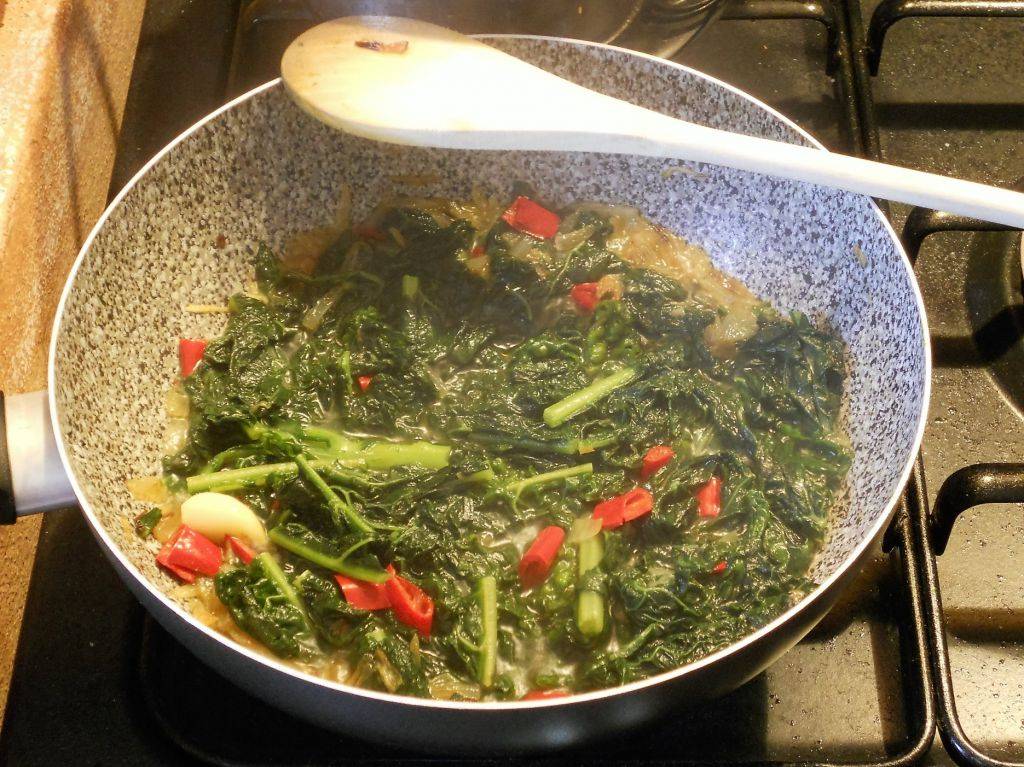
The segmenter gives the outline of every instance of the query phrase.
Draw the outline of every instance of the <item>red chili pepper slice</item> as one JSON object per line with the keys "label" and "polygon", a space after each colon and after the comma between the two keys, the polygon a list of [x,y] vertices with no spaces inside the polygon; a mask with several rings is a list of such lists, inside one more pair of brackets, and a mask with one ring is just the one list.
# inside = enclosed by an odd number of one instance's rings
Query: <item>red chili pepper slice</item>
{"label": "red chili pepper slice", "polygon": [[602,530],[618,528],[626,522],[636,519],[650,512],[653,507],[653,496],[644,488],[638,487],[626,493],[611,499],[599,503],[595,506],[593,517],[602,521]]}
{"label": "red chili pepper slice", "polygon": [[485,249],[481,246],[474,246],[471,251],[471,255],[474,257],[484,256],[486,253]]}
{"label": "red chili pepper slice", "polygon": [[355,608],[370,611],[384,609],[392,606],[384,584],[373,583],[354,579],[336,573],[334,577],[347,602]]}
{"label": "red chili pepper slice", "polygon": [[696,495],[699,516],[703,518],[714,518],[719,515],[721,508],[721,491],[722,481],[718,476],[713,476],[710,480],[697,491]]}
{"label": "red chili pepper slice", "polygon": [[209,576],[216,575],[222,562],[222,553],[220,548],[209,539],[185,525],[181,525],[172,536],[168,543],[169,549],[165,557],[166,565]]}
{"label": "red chili pepper slice", "polygon": [[396,618],[401,622],[415,629],[425,638],[429,638],[434,614],[434,603],[430,596],[420,588],[397,574],[390,564],[387,569],[391,574],[391,578],[385,582],[386,592]]}
{"label": "red chili pepper slice", "polygon": [[503,214],[501,218],[512,227],[518,230],[543,239],[553,238],[557,232],[560,222],[559,216],[526,197],[520,195]]}
{"label": "red chili pepper slice", "polygon": [[601,520],[603,530],[618,528],[624,523],[624,496],[620,495],[613,498],[600,502],[596,505],[592,514],[593,518]]}
{"label": "red chili pepper slice", "polygon": [[657,445],[650,448],[643,457],[640,476],[643,481],[648,479],[667,465],[676,455],[673,449],[666,445]]}
{"label": "red chili pepper slice", "polygon": [[722,573],[727,569],[728,565],[727,561],[724,560],[719,562],[712,568],[711,573],[715,575],[718,575]]}
{"label": "red chili pepper slice", "polygon": [[372,375],[362,375],[357,377],[357,383],[359,387],[362,392],[366,392],[370,387],[372,383],[373,377]]}
{"label": "red chili pepper slice", "polygon": [[541,531],[524,554],[519,564],[518,570],[520,581],[524,588],[532,588],[541,584],[548,576],[554,564],[565,537],[565,531],[559,526],[548,526]]}
{"label": "red chili pepper slice", "polygon": [[623,516],[625,522],[631,521],[647,514],[653,509],[653,497],[649,491],[641,487],[637,487],[625,494]]}
{"label": "red chili pepper slice", "polygon": [[551,689],[553,690],[532,690],[523,695],[520,700],[524,701],[533,700],[542,700],[569,697],[571,693],[561,690]]}
{"label": "red chili pepper slice", "polygon": [[256,551],[246,543],[239,538],[229,535],[225,537],[233,553],[245,564],[249,564],[257,555]]}
{"label": "red chili pepper slice", "polygon": [[580,311],[587,314],[592,313],[599,302],[598,289],[598,284],[594,282],[575,284],[570,291],[570,296]]}
{"label": "red chili pepper slice", "polygon": [[159,564],[185,583],[193,583],[196,578],[196,574],[189,570],[172,565],[167,561],[171,551],[171,545],[168,541],[160,550],[156,556],[156,560]]}
{"label": "red chili pepper slice", "polygon": [[189,339],[183,338],[179,340],[178,350],[180,374],[183,378],[189,376],[203,357],[207,344],[206,340],[198,339]]}

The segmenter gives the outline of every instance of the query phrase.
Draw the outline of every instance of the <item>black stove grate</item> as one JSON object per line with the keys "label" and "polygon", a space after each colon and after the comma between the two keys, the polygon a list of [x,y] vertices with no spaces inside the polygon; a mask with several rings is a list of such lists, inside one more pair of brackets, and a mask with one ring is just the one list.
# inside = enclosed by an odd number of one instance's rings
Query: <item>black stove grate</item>
{"label": "black stove grate", "polygon": [[868,66],[872,74],[878,74],[885,37],[890,27],[898,21],[910,18],[1024,18],[1024,3],[1020,0],[883,0],[873,12],[868,31],[865,52]]}
{"label": "black stove grate", "polygon": [[925,239],[932,234],[958,232],[999,232],[1016,231],[1011,227],[956,214],[917,207],[911,210],[905,223],[901,238],[911,263],[916,263],[917,257]]}
{"label": "black stove grate", "polygon": [[[1024,503],[1024,464],[978,464],[965,467],[948,476],[937,494],[933,510],[929,513],[924,482],[923,460],[920,456],[905,493],[905,505],[918,508],[910,517],[909,543],[916,548],[920,566],[912,574],[923,594],[928,648],[941,741],[951,759],[963,767],[1024,767],[1024,762],[1003,760],[984,752],[966,735],[957,712],[936,558],[944,552],[956,520],[967,509],[987,503]],[[1017,0],[882,0],[873,12],[866,38],[863,34],[858,3],[844,0],[853,39],[854,70],[858,77],[857,99],[866,156],[882,159],[870,76],[878,74],[886,32],[898,20],[916,17],[971,18],[1024,18],[1024,3]],[[968,217],[917,207],[909,212],[901,237],[911,264],[915,264],[924,240],[932,234],[959,232],[1008,232],[1013,228]]]}
{"label": "black stove grate", "polygon": [[923,584],[930,662],[935,680],[940,735],[947,752],[962,767],[1021,767],[1022,762],[999,759],[979,749],[966,734],[960,722],[956,704],[948,650],[938,574],[934,553],[943,554],[957,518],[964,512],[975,506],[992,503],[1024,503],[1024,464],[976,464],[959,469],[945,481],[937,494],[931,517],[918,519],[913,533],[922,552],[923,569],[917,574]]}

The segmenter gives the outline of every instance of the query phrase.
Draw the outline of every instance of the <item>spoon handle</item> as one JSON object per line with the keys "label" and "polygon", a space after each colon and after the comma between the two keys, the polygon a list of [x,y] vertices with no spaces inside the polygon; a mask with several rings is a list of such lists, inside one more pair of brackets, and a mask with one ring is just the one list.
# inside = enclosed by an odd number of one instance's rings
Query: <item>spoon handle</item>
{"label": "spoon handle", "polygon": [[[704,162],[852,191],[880,198],[931,208],[1024,229],[1024,194],[1006,189],[811,148],[716,129],[691,123],[605,97],[599,97],[587,107],[596,108],[600,104],[607,119],[598,122],[591,117],[585,126],[576,116],[565,118],[557,140],[550,134],[535,147],[644,155]],[[536,136],[526,140],[534,144]],[[599,130],[589,125],[602,125]]]}
{"label": "spoon handle", "polygon": [[711,163],[839,188],[876,197],[978,218],[1017,228],[1024,228],[1024,194],[1006,189],[816,149],[727,132],[673,120],[676,128],[672,135],[662,135],[659,142],[669,156]]}

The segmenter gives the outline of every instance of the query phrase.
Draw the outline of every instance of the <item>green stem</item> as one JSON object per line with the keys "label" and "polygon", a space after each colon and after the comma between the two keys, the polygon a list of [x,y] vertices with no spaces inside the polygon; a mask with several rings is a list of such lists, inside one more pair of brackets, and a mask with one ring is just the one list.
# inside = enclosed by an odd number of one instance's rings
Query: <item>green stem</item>
{"label": "green stem", "polygon": [[331,571],[343,574],[358,580],[380,583],[385,582],[390,576],[386,571],[347,562],[343,556],[332,556],[316,549],[301,541],[290,536],[279,527],[274,527],[267,533],[270,540],[283,549],[293,554]]}
{"label": "green stem", "polygon": [[493,469],[487,468],[461,477],[456,480],[457,485],[484,483],[490,482],[494,480],[496,476]]}
{"label": "green stem", "polygon": [[300,435],[304,441],[323,442],[331,453],[345,453],[357,450],[362,446],[359,442],[335,431],[321,427],[302,425],[300,429]]}
{"label": "green stem", "polygon": [[[272,477],[279,476],[283,478],[294,477],[299,469],[292,461],[251,467],[224,470],[187,477],[186,486],[190,496],[202,492],[230,492],[261,487],[265,486]],[[314,467],[323,462],[313,462]]]}
{"label": "green stem", "polygon": [[[377,442],[359,446],[346,454],[329,454],[325,457],[310,461],[309,464],[319,471],[328,470],[336,463],[346,467],[373,470],[385,470],[406,465],[416,465],[435,470],[447,467],[451,446],[419,441],[407,443]],[[227,492],[263,487],[274,476],[285,478],[294,477],[299,470],[295,462],[282,462],[238,469],[229,469],[197,475],[187,478],[186,483],[189,494],[212,491]]]}
{"label": "green stem", "polygon": [[208,473],[218,471],[227,463],[238,458],[247,457],[254,454],[256,447],[251,445],[242,445],[229,448],[217,454],[205,465],[201,471],[203,473]]}
{"label": "green stem", "polygon": [[629,658],[638,650],[645,645],[650,637],[659,627],[655,624],[650,624],[640,632],[624,646],[620,646],[619,650],[615,653],[615,657],[625,658]]}
{"label": "green stem", "polygon": [[[604,629],[604,600],[602,594],[589,590],[581,590],[578,596],[577,607],[577,623],[580,631],[585,637],[592,638],[600,635]],[[603,544],[602,533],[580,543],[578,549],[578,574],[581,581],[585,573],[599,565],[603,555]]]}
{"label": "green stem", "polygon": [[343,457],[339,459],[343,463],[350,459],[368,470],[384,470],[400,466],[415,465],[430,469],[438,470],[448,466],[451,447],[423,441],[405,443],[376,442],[364,447],[347,459]]}
{"label": "green stem", "polygon": [[497,604],[497,586],[495,576],[485,576],[478,581],[477,594],[481,610],[482,622],[478,669],[478,680],[485,689],[490,687],[493,683],[497,661],[498,615]]}
{"label": "green stem", "polygon": [[639,373],[633,368],[625,368],[610,375],[596,379],[588,386],[547,407],[543,413],[543,419],[549,427],[554,428],[585,411],[610,394],[615,390],[631,382]]}
{"label": "green stem", "polygon": [[281,567],[270,553],[264,552],[257,557],[261,566],[268,577],[291,604],[298,609],[307,623],[306,628],[310,628],[303,603],[299,598]]}
{"label": "green stem", "polygon": [[405,298],[409,300],[413,299],[416,295],[419,289],[419,279],[414,275],[403,275],[401,284],[402,288],[402,293]]}
{"label": "green stem", "polygon": [[245,426],[246,435],[254,441],[276,431],[298,439],[319,460],[333,460],[347,466],[376,470],[384,470],[403,465],[420,465],[426,468],[439,469],[447,466],[451,447],[425,441],[393,442],[356,439],[323,427],[303,425],[292,430],[272,427],[261,423],[252,423]]}
{"label": "green stem", "polygon": [[598,449],[617,443],[617,437],[611,436],[602,438],[594,439],[582,439],[573,441],[573,446],[577,454],[584,455],[593,452]]}
{"label": "green stem", "polygon": [[527,488],[536,486],[593,472],[593,463],[586,463],[539,474],[505,485],[503,489],[517,495]]}
{"label": "green stem", "polygon": [[255,442],[269,435],[283,435],[300,443],[308,450],[319,454],[324,453],[326,458],[331,455],[348,453],[360,449],[363,444],[338,432],[321,427],[296,424],[284,424],[276,427],[260,422],[244,424],[243,429],[247,437]]}
{"label": "green stem", "polygon": [[347,522],[349,527],[366,535],[373,535],[373,528],[355,509],[352,505],[342,500],[326,482],[320,476],[306,458],[300,455],[296,457],[296,463],[302,476],[319,491],[326,501],[333,516],[337,522],[342,516]]}
{"label": "green stem", "polygon": [[500,449],[517,450],[529,453],[552,453],[562,455],[573,455],[586,454],[616,442],[616,437],[608,437],[593,439],[554,440],[550,441],[525,438],[514,438],[503,435],[484,432],[473,432],[465,435],[466,439]]}
{"label": "green stem", "polygon": [[356,383],[352,374],[351,365],[351,355],[348,349],[341,354],[341,366],[346,389],[350,394],[355,392]]}
{"label": "green stem", "polygon": [[311,333],[317,331],[327,314],[345,291],[349,287],[345,284],[341,284],[329,290],[325,293],[306,311],[301,320],[301,326]]}

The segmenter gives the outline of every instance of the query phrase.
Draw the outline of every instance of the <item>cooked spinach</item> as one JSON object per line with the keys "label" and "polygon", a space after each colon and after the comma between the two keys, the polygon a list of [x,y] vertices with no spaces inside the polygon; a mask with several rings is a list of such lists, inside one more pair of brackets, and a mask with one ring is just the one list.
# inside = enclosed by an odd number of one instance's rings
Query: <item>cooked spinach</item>
{"label": "cooked spinach", "polygon": [[[531,688],[589,689],[631,681],[699,659],[770,621],[811,585],[806,577],[850,464],[839,423],[844,367],[842,342],[798,313],[787,317],[756,303],[750,328],[724,353],[707,342],[709,330],[732,310],[665,273],[640,265],[611,242],[619,233],[613,215],[582,209],[564,218],[559,241],[534,238],[501,220],[481,225],[481,215],[459,215],[468,205],[427,205],[397,205],[378,212],[371,223],[342,233],[310,274],[290,269],[261,245],[255,264],[259,295],[235,295],[223,335],[208,345],[202,365],[183,382],[191,404],[187,445],[164,462],[169,478],[192,493],[208,490],[235,493],[262,515],[275,550],[216,576],[216,592],[239,626],[280,656],[310,663],[333,658],[347,665],[349,682],[418,696],[514,698]],[[516,572],[524,550],[542,526],[575,528],[601,503],[639,486],[650,492],[651,510],[617,527],[562,545],[545,582],[524,592]],[[395,570],[434,604],[429,636],[398,609],[361,609],[341,596],[335,575],[391,592]],[[647,480],[638,473],[645,452],[654,445],[671,446],[675,458]],[[705,514],[696,496],[714,478],[722,484],[716,514]],[[570,297],[581,283],[599,298],[595,307],[576,306]]]}
{"label": "cooked spinach", "polygon": [[264,553],[254,559],[248,566],[222,570],[215,578],[216,595],[228,609],[238,625],[282,658],[297,658],[306,656],[314,651],[312,632],[302,604],[285,574],[270,554]]}

